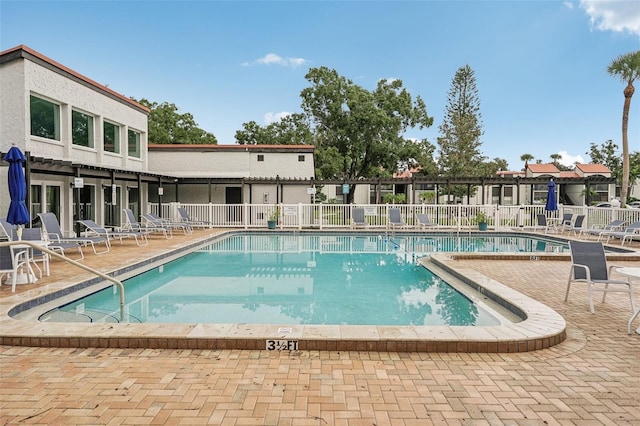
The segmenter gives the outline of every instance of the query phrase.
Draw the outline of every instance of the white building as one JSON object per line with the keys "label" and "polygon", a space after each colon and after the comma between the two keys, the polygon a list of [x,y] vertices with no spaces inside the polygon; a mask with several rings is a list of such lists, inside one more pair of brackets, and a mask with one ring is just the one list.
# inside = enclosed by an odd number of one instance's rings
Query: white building
{"label": "white building", "polygon": [[[40,212],[55,212],[64,230],[72,230],[76,218],[88,218],[107,225],[121,226],[122,208],[127,205],[137,214],[145,212],[148,201],[175,201],[179,191],[181,202],[257,203],[293,202],[308,202],[309,198],[306,188],[284,190],[273,186],[269,188],[244,183],[253,177],[314,178],[313,146],[167,146],[148,149],[148,108],[92,80],[25,46],[18,46],[0,53],[0,154],[6,153],[13,143],[27,155],[26,174],[28,186],[28,204],[33,219]],[[0,212],[6,212],[9,205],[7,182],[7,162],[0,162]]]}
{"label": "white building", "polygon": [[[171,175],[174,181],[162,182],[163,202],[179,201],[185,203],[239,204],[310,203],[310,197],[307,190],[314,178],[315,169],[313,145],[173,145],[159,144],[149,146],[149,169]],[[156,201],[157,184],[150,187],[150,201]],[[286,186],[272,183],[272,179],[281,179],[288,182]],[[302,180],[296,185],[298,179]]]}
{"label": "white building", "polygon": [[[147,121],[149,110],[136,102],[85,77],[25,46],[19,46],[0,53],[0,151],[5,152],[15,143],[29,158],[26,167],[27,180],[29,185],[27,201],[33,218],[37,212],[47,211],[56,213],[64,229],[71,229],[74,217],[92,218],[102,223],[119,224],[121,205],[133,205],[137,210],[146,200],[145,182],[156,178],[147,174]],[[0,210],[5,212],[9,203],[6,180],[6,169],[2,169]],[[72,182],[82,187],[72,191]]]}

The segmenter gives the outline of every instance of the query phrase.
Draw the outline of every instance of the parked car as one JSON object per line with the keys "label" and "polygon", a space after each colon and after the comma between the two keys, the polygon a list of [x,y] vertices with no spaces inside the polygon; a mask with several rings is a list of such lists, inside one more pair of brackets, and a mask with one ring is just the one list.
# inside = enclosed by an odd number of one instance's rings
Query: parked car
{"label": "parked car", "polygon": [[611,203],[607,202],[602,202],[597,204],[593,207],[601,207],[608,208],[612,207]]}
{"label": "parked car", "polygon": [[634,208],[639,208],[640,210],[640,201],[633,201],[629,203],[628,202],[627,207]]}

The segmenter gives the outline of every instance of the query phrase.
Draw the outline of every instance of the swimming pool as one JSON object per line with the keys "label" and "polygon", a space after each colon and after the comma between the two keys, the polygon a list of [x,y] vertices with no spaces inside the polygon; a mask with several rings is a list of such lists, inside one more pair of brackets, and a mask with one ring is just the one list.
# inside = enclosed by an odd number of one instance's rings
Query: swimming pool
{"label": "swimming pool", "polygon": [[[543,238],[534,238],[516,235],[438,235],[383,233],[364,234],[272,233],[244,233],[221,239],[192,253],[125,281],[127,300],[123,322],[182,323],[222,323],[350,325],[434,325],[467,326],[496,325],[506,321],[505,315],[483,303],[469,288],[462,286],[453,287],[428,269],[416,263],[417,259],[438,252],[562,252],[569,249],[566,243]],[[40,321],[120,322],[119,296],[108,288],[41,315]]]}
{"label": "swimming pool", "polygon": [[[482,303],[476,302],[438,276],[414,260],[425,255],[433,240],[426,244],[423,237],[370,235],[360,236],[265,234],[231,235],[180,258],[125,281],[127,301],[124,321],[129,322],[179,323],[223,323],[353,325],[410,325],[491,326],[505,322],[504,315]],[[119,320],[119,294],[108,288],[43,315],[41,321],[53,321],[64,315],[66,320],[115,322]],[[465,242],[465,247],[477,247],[477,239]],[[446,248],[454,241],[440,238]],[[466,294],[473,293],[466,287]]]}
{"label": "swimming pool", "polygon": [[[291,349],[290,343],[295,343],[295,348],[306,350],[328,350],[486,352],[517,352],[545,348],[563,341],[566,336],[565,323],[561,316],[544,305],[508,287],[472,270],[458,269],[453,255],[433,251],[430,256],[418,257],[401,247],[408,245],[395,238],[411,236],[401,232],[370,234],[354,231],[339,232],[323,235],[314,230],[283,234],[286,238],[278,240],[285,256],[308,251],[298,238],[303,234],[317,234],[316,244],[325,252],[340,251],[339,244],[346,244],[345,237],[350,238],[350,250],[372,249],[392,255],[409,263],[418,262],[436,266],[449,283],[451,277],[477,290],[477,299],[481,302],[490,300],[517,314],[519,321],[492,326],[461,326],[333,325],[295,324],[291,325],[239,323],[196,323],[192,324],[144,323],[70,322],[62,325],[58,322],[36,321],[44,312],[78,298],[80,294],[88,294],[108,285],[90,277],[82,281],[53,283],[37,295],[26,298],[17,296],[5,300],[7,318],[1,319],[0,343],[33,346],[212,349],[274,349],[274,342],[286,342],[275,349]],[[198,250],[217,242],[229,245],[233,241],[223,237],[231,235],[246,237],[247,231],[212,230],[195,237],[185,237],[183,242],[173,240],[169,250],[152,245],[144,250],[135,249],[130,255],[132,261],[119,267],[114,264],[111,274],[122,279],[136,275],[137,271],[154,269],[193,250]],[[467,254],[475,258],[534,260],[568,258],[565,254],[553,252],[545,255],[488,253],[478,254]],[[531,234],[492,232],[481,237],[536,236]],[[274,253],[273,238],[268,238],[272,245],[261,244],[251,249]],[[234,250],[245,252],[250,248],[236,239]],[[279,234],[266,230],[263,235],[271,237]],[[424,232],[415,237],[432,237]],[[70,318],[56,318],[56,321],[68,321]],[[553,243],[563,241],[552,237]],[[358,241],[357,236],[367,237]]]}

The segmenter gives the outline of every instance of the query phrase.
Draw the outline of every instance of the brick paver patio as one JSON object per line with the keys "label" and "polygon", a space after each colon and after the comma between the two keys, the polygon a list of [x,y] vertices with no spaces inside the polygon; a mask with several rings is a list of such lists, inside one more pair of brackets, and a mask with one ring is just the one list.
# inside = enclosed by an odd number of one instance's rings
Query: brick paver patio
{"label": "brick paver patio", "polygon": [[[566,318],[568,337],[563,343],[546,350],[513,354],[417,353],[303,351],[281,352],[230,350],[193,350],[0,347],[0,424],[45,424],[288,425],[402,425],[457,424],[490,425],[503,424],[640,425],[640,335],[625,332],[630,310],[627,295],[610,294],[606,304],[596,303],[596,315],[589,314],[585,290],[576,286],[568,303],[563,302],[569,261],[515,261],[459,260],[462,266],[474,269],[550,306]],[[128,245],[114,247],[114,253],[100,256],[88,255],[88,261],[110,262],[127,259],[144,251]],[[152,240],[151,244],[180,244],[180,236],[170,241]],[[68,273],[54,263],[54,275]],[[7,286],[1,287],[0,298],[9,296]],[[640,262],[624,262],[624,266],[640,266]],[[640,304],[640,283],[634,300]]]}

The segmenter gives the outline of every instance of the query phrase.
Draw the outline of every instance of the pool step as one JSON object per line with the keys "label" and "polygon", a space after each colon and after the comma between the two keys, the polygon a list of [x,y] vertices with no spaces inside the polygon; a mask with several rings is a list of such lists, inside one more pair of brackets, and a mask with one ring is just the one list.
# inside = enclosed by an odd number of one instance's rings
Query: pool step
{"label": "pool step", "polygon": [[[118,318],[111,313],[95,310],[86,309],[82,312],[71,312],[58,309],[54,309],[42,315],[38,320],[45,322],[91,322],[112,323],[116,323],[120,322]],[[138,319],[131,317],[127,322],[141,323]]]}

